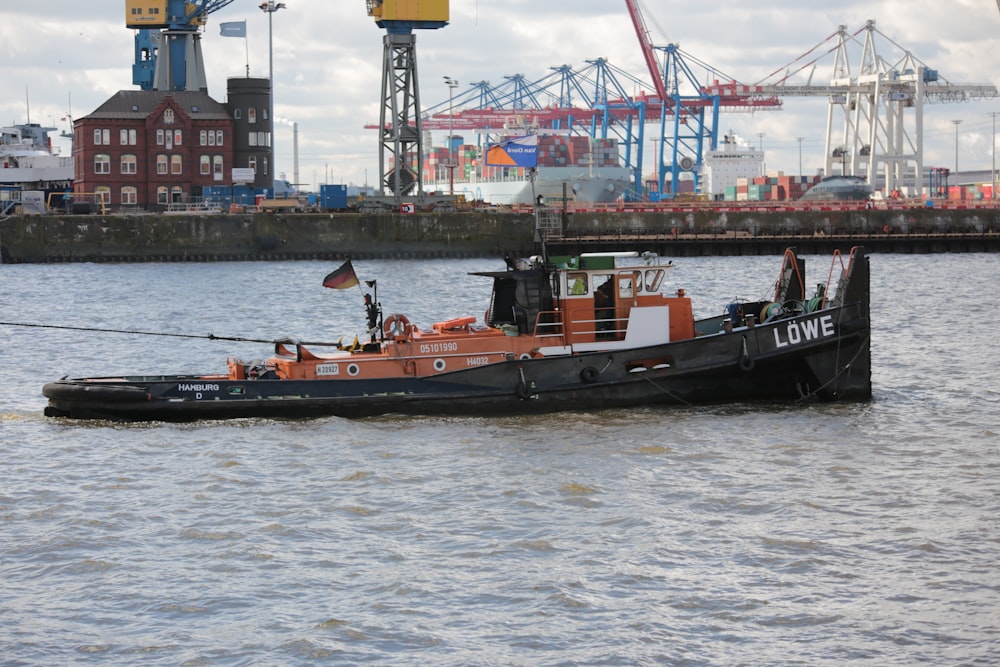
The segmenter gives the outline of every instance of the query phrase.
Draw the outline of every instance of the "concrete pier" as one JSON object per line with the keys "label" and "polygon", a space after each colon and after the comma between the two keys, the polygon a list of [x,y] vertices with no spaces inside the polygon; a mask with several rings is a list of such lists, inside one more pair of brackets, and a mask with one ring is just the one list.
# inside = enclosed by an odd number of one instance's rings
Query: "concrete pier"
{"label": "concrete pier", "polygon": [[[534,255],[534,217],[529,213],[491,212],[451,212],[379,215],[352,213],[169,215],[54,215],[14,217],[0,221],[0,259],[4,263],[203,261],[233,261],[358,258],[418,258]],[[682,212],[579,212],[561,215],[556,225],[544,230],[550,254],[570,254],[583,251],[648,250],[667,256],[779,254],[786,246],[795,246],[802,252],[824,253],[861,244],[873,252],[914,253],[943,252],[995,252],[1000,250],[1000,212],[996,209],[941,210],[916,208],[899,210],[825,211],[764,211],[726,212],[710,209]]]}

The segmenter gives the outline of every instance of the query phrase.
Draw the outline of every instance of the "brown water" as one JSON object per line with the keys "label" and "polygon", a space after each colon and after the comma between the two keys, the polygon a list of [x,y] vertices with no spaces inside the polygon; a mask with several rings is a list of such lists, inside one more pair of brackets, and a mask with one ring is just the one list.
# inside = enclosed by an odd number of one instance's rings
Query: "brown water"
{"label": "brown water", "polygon": [[[69,422],[42,418],[41,384],[66,374],[222,371],[226,354],[266,357],[262,345],[4,327],[7,353],[0,365],[0,641],[4,665],[249,665],[253,664],[618,665],[995,665],[1000,658],[1000,397],[992,323],[1000,309],[998,255],[873,256],[873,402],[865,404],[647,409],[508,419],[383,418],[133,425]],[[2,266],[2,320],[197,334],[325,339],[362,330],[361,292],[322,289],[327,262],[274,264]],[[418,324],[485,311],[490,281],[463,276],[467,271],[499,268],[492,260],[355,263],[361,280],[377,278],[386,312],[403,312]],[[717,314],[732,297],[758,298],[778,272],[779,258],[675,259],[674,285],[691,293],[699,315]],[[809,257],[811,283],[825,278],[827,263]]]}

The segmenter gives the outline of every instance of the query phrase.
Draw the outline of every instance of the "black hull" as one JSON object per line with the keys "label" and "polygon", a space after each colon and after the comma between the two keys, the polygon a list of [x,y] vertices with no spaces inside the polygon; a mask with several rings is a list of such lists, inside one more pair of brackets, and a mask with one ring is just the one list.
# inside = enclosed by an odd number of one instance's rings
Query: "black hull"
{"label": "black hull", "polygon": [[792,402],[815,401],[861,401],[871,399],[870,328],[865,274],[863,297],[848,305],[762,325],[651,347],[513,361],[421,378],[326,380],[217,380],[186,376],[131,377],[124,380],[96,379],[62,380],[45,385],[42,392],[49,400],[46,416],[127,421],[191,421],[203,419],[264,418],[364,417],[382,414],[431,415],[508,415],[651,405],[693,405],[756,400]]}

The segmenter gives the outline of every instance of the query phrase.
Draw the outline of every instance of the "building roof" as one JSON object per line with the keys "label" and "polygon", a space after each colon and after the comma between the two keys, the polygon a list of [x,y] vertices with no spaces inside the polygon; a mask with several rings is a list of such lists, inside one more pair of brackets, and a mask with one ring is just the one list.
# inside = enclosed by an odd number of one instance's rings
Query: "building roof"
{"label": "building roof", "polygon": [[139,120],[147,118],[161,103],[167,97],[171,97],[179,108],[190,117],[217,120],[231,120],[231,116],[222,104],[211,98],[205,91],[154,91],[128,90],[118,92],[85,118],[94,119],[112,119],[119,120],[130,119]]}

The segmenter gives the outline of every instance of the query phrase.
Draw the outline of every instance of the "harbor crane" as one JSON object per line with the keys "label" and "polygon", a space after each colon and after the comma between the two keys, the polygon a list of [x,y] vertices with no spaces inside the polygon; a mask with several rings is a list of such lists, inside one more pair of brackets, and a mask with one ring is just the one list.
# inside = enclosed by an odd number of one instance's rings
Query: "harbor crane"
{"label": "harbor crane", "polygon": [[[447,25],[449,20],[449,0],[366,0],[367,12],[386,33],[383,39],[383,63],[379,128],[381,149],[379,159],[380,195],[384,197],[386,190],[392,193],[397,208],[402,202],[402,198],[416,191],[419,197],[423,196],[422,178],[423,161],[421,115],[416,54],[416,40],[414,29],[438,29]],[[409,163],[415,157],[417,162],[415,166]]]}
{"label": "harbor crane", "polygon": [[207,90],[207,80],[200,42],[200,31],[205,25],[209,15],[231,4],[235,0],[125,0],[126,27],[137,30],[135,37],[135,62],[133,66],[133,83],[143,90],[182,91]]}
{"label": "harbor crane", "polygon": [[[873,19],[852,34],[843,24],[825,40],[789,64],[780,68],[757,84],[764,92],[782,97],[795,96],[816,96],[829,98],[825,150],[825,173],[832,176],[838,168],[842,175],[860,176],[876,188],[888,192],[896,190],[913,193],[920,192],[923,186],[923,124],[925,103],[948,103],[996,98],[999,91],[992,85],[952,83],[879,31]],[[829,84],[812,84],[817,62],[827,53],[835,54]],[[880,53],[877,37],[892,44],[903,56],[892,63]],[[861,49],[860,57],[852,67],[852,58],[858,45]],[[804,83],[796,83],[794,77],[804,73],[808,77]],[[823,49],[831,41],[834,46]]]}

